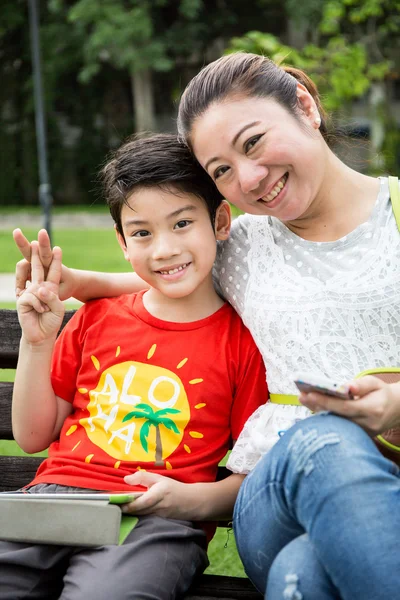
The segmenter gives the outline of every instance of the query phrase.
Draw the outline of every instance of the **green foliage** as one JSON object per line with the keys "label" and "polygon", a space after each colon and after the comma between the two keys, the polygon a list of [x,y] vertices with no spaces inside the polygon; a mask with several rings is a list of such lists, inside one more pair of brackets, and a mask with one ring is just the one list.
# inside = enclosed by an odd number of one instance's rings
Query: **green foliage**
{"label": "green foliage", "polygon": [[[318,44],[307,44],[300,50],[285,45],[274,35],[257,31],[252,31],[241,37],[232,39],[227,52],[242,50],[266,55],[278,63],[286,63],[306,71],[316,83],[325,101],[325,105],[328,110],[335,110],[366,93],[372,82],[382,80],[393,66],[392,56],[393,46],[389,48],[388,39],[396,32],[397,38],[395,46],[399,47],[400,17],[396,11],[389,20],[390,25],[386,26],[386,18],[382,23],[378,19],[400,7],[399,0],[307,0],[295,11],[296,0],[286,0],[287,9],[296,21],[304,24],[306,20],[313,22],[319,21],[318,30],[321,37]],[[354,23],[359,28],[355,30]]]}
{"label": "green foliage", "polygon": [[266,55],[279,64],[288,64],[305,71],[315,82],[324,98],[326,109],[331,110],[337,109],[349,101],[364,94],[369,87],[372,80],[382,79],[389,69],[389,62],[383,62],[378,65],[369,65],[365,49],[363,45],[356,43],[350,45],[340,36],[331,38],[325,47],[320,47],[310,44],[299,50],[290,47],[281,43],[278,38],[270,34],[253,31],[240,38],[233,38],[227,52],[242,50]]}

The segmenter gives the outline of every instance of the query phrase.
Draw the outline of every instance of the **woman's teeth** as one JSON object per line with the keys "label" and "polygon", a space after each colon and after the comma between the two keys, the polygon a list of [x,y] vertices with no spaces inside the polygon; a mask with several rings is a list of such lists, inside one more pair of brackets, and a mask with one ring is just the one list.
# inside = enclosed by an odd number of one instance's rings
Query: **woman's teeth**
{"label": "woman's teeth", "polygon": [[182,270],[187,267],[189,263],[186,263],[176,268],[166,271],[160,271],[161,274],[172,274],[170,275],[177,273],[177,272]]}
{"label": "woman's teeth", "polygon": [[268,195],[264,198],[262,199],[266,202],[269,202],[273,200],[281,191],[284,187],[286,183],[288,175],[286,173],[278,182],[276,185]]}

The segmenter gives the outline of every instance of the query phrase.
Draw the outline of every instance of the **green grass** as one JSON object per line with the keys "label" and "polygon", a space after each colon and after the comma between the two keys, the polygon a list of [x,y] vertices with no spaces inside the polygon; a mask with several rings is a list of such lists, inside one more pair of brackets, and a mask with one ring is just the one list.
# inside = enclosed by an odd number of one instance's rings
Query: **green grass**
{"label": "green grass", "polygon": [[[129,270],[129,265],[124,259],[113,229],[58,229],[53,232],[53,243],[60,246],[63,251],[63,262],[67,265],[74,268],[110,272],[125,272]],[[12,231],[0,231],[0,273],[15,273],[15,263],[20,260],[21,256],[12,239]],[[28,239],[36,239],[37,230],[24,228],[24,233]]]}
{"label": "green grass", "polygon": [[[50,214],[58,215],[68,213],[77,213],[82,212],[108,215],[109,213],[108,209],[105,203],[99,202],[98,204],[86,205],[75,205],[53,206]],[[42,215],[42,208],[38,205],[8,205],[6,206],[0,206],[0,215],[6,215],[22,213],[38,216]]]}

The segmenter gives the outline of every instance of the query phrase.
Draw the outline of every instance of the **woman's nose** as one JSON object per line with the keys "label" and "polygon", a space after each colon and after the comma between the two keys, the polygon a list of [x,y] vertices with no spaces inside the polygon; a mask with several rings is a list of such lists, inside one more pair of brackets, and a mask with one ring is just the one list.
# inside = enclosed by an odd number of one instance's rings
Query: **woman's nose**
{"label": "woman's nose", "polygon": [[255,191],[259,188],[260,184],[265,178],[268,174],[268,170],[267,167],[259,165],[246,161],[246,164],[242,165],[239,169],[239,181],[242,192],[246,194]]}

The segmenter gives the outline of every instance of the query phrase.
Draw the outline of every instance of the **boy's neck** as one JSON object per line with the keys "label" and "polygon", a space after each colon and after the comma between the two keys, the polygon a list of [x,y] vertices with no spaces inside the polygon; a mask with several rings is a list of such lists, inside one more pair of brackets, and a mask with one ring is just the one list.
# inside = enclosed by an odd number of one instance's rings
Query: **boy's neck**
{"label": "boy's neck", "polygon": [[223,306],[224,302],[218,295],[214,288],[211,276],[196,290],[190,295],[179,298],[172,298],[168,297],[155,288],[151,288],[143,295],[143,302],[146,309],[151,315],[162,320],[181,323],[197,321],[208,317],[213,314]]}

